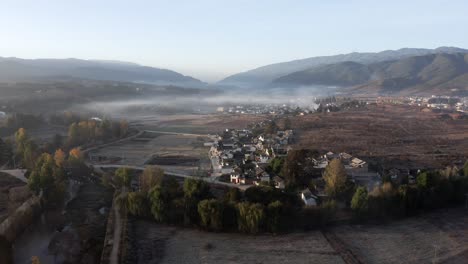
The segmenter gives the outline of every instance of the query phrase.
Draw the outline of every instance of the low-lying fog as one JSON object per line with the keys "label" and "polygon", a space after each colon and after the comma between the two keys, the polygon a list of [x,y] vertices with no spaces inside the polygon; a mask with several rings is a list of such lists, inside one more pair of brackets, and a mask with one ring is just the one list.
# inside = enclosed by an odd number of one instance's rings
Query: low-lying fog
{"label": "low-lying fog", "polygon": [[[212,95],[205,93],[198,95],[178,96],[157,96],[145,98],[139,98],[105,101],[99,101],[73,106],[71,110],[76,111],[87,111],[113,117],[124,117],[128,119],[133,119],[143,115],[173,114],[182,113],[214,113],[221,107],[228,108],[226,107],[240,105],[261,106],[286,105],[290,107],[300,107],[306,109],[314,109],[318,106],[314,103],[317,97],[329,96],[334,94],[333,87],[324,87],[312,89],[309,87],[306,89],[292,89],[289,91],[284,89],[260,91],[254,91],[244,90],[217,92]],[[323,92],[328,91],[328,93]]]}

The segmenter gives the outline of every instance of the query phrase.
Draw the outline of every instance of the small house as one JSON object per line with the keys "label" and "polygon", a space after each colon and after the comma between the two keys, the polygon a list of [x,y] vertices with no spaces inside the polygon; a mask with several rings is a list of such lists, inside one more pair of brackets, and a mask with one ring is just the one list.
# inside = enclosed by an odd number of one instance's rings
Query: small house
{"label": "small house", "polygon": [[304,189],[306,190],[301,191],[301,198],[303,201],[306,207],[317,206],[317,202],[318,198],[317,196],[313,195],[309,188]]}
{"label": "small house", "polygon": [[281,177],[277,176],[276,175],[273,179],[275,187],[275,188],[280,189],[284,189],[285,187],[285,182]]}

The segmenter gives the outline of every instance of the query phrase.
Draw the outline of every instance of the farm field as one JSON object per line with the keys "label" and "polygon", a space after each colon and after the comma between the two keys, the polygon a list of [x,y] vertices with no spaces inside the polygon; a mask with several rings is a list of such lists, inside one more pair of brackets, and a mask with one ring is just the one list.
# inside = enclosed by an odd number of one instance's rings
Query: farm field
{"label": "farm field", "polygon": [[365,263],[468,263],[468,210],[464,209],[447,209],[419,217],[412,218],[377,226],[345,225],[333,228],[333,232],[345,243],[345,245]]}
{"label": "farm field", "polygon": [[216,114],[201,114],[197,115],[193,114],[181,114],[179,115],[163,115],[141,116],[130,116],[126,117],[130,122],[130,124],[142,130],[152,130],[184,133],[207,134],[213,134],[218,133],[227,128],[242,129],[246,127],[249,124],[261,121],[270,118],[265,115],[238,115]]}
{"label": "farm field", "polygon": [[[241,129],[254,122],[262,121],[267,117],[248,115],[229,116],[227,115],[205,115],[182,114],[178,115],[170,115],[140,116],[129,119],[131,126],[141,130],[154,131],[156,132],[146,132],[137,138],[113,144],[100,148],[89,153],[94,164],[108,164],[141,166],[149,164],[160,166],[168,171],[180,173],[187,173],[191,174],[195,171],[201,170],[203,174],[208,172],[211,164],[208,158],[208,147],[203,146],[203,143],[211,140],[210,135],[216,134],[227,128],[236,128]],[[180,134],[164,134],[164,132],[175,133],[182,133]]]}
{"label": "farm field", "polygon": [[[126,263],[162,263],[166,264],[181,263],[365,263],[468,263],[468,210],[461,208],[454,208],[439,211],[412,218],[379,225],[350,225],[344,224],[328,229],[326,237],[320,230],[287,234],[279,236],[269,235],[259,235],[255,236],[230,233],[211,233],[197,230],[158,224],[150,221],[134,220],[129,221],[128,247]],[[338,246],[329,240],[330,234],[338,239]]]}
{"label": "farm field", "polygon": [[206,136],[186,135],[178,135],[154,133],[149,133],[145,132],[140,136],[127,141],[116,143],[93,151],[89,154],[94,164],[104,164],[108,163],[124,165],[142,166],[148,164],[161,166],[174,172],[179,171],[192,172],[200,167],[209,168],[208,152],[208,148],[202,144],[210,139]]}
{"label": "farm field", "polygon": [[213,263],[321,263],[339,264],[345,263],[340,256],[328,243],[324,236],[318,231],[277,236],[267,235],[252,236],[239,234],[219,233],[211,233],[190,229],[167,226],[145,221],[135,221],[131,224],[130,245],[130,250],[127,255],[129,256],[126,263],[162,263],[166,264],[179,263],[193,264],[204,263],[208,264]]}

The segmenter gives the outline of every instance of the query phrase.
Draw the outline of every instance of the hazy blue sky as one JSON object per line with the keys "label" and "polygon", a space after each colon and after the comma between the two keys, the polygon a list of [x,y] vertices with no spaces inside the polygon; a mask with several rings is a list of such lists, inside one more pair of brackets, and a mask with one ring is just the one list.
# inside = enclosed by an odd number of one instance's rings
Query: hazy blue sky
{"label": "hazy blue sky", "polygon": [[432,1],[399,1],[306,0],[300,1],[249,0],[225,1],[221,0],[153,1],[134,0],[130,1],[106,0],[0,0],[0,56],[12,56],[28,58],[61,58],[108,59],[130,61],[152,66],[167,68],[208,81],[217,80],[227,75],[267,64],[320,55],[329,55],[359,51],[377,51],[407,47],[434,48],[440,46],[454,46],[468,48],[468,0]]}

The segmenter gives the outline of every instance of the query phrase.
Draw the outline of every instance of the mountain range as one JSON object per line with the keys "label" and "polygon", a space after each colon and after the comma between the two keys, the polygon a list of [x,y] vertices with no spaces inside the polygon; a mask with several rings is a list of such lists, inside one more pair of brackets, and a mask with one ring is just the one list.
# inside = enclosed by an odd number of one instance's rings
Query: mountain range
{"label": "mountain range", "polygon": [[9,58],[0,57],[0,81],[6,82],[11,81],[19,81],[43,79],[53,79],[61,77],[98,80],[132,82],[147,83],[164,85],[169,84],[183,86],[190,86],[199,87],[205,84],[197,79],[170,70],[144,66],[128,62],[91,60],[71,59],[31,59]]}
{"label": "mountain range", "polygon": [[[305,59],[268,65],[248,71],[230,76],[218,83],[225,85],[234,85],[240,87],[260,87],[265,88],[322,85],[340,86],[347,87],[361,85],[379,84],[386,89],[390,87],[399,87],[404,88],[410,85],[448,85],[451,80],[464,72],[464,67],[461,58],[468,50],[452,47],[441,47],[434,49],[420,49],[408,48],[384,51],[376,53],[354,53],[331,56],[314,57]],[[428,72],[439,75],[428,81]],[[454,80],[454,84],[460,83],[458,80]],[[428,67],[425,71],[421,66]]]}
{"label": "mountain range", "polygon": [[415,56],[402,59],[369,64],[365,64],[354,62],[344,62],[333,64],[329,64],[302,71],[295,72],[276,79],[271,84],[271,86],[278,87],[311,86],[315,85],[348,87],[349,89],[340,90],[355,93],[380,95],[411,94],[443,94],[464,95],[468,93],[468,53],[440,53],[420,56]]}
{"label": "mountain range", "polygon": [[268,65],[230,76],[212,86],[197,79],[170,70],[144,66],[129,62],[94,60],[68,59],[31,59],[9,58],[0,57],[0,82],[9,82],[43,80],[62,80],[66,79],[127,82],[162,85],[172,85],[193,88],[205,88],[214,87],[220,90],[233,90],[245,88],[262,92],[269,89],[289,94],[294,88],[299,88],[303,91],[316,94],[333,92],[353,94],[380,95],[428,94],[449,95],[468,95],[468,50],[454,47],[440,47],[435,49],[423,49],[407,48],[396,50],[390,50],[374,53],[355,53],[316,57]]}

